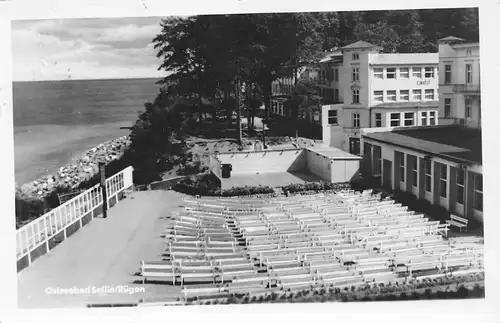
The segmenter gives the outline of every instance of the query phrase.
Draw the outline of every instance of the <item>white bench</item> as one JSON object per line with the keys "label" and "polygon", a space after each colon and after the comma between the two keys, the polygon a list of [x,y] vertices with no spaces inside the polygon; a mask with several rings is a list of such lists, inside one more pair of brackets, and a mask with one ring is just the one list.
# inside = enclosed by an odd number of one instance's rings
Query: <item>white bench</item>
{"label": "white bench", "polygon": [[464,218],[451,214],[450,216],[450,220],[447,220],[446,223],[460,228],[460,233],[462,230],[462,228],[465,228],[466,233],[467,232],[467,228],[468,220]]}

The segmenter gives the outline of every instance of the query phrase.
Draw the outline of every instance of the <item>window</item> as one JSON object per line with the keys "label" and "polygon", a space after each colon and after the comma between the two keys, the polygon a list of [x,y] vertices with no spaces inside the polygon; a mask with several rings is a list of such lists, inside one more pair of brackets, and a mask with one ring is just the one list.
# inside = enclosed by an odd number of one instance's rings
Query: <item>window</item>
{"label": "window", "polygon": [[354,82],[358,82],[359,80],[359,69],[360,68],[356,67],[352,69],[352,81]]}
{"label": "window", "polygon": [[335,101],[339,101],[340,100],[339,95],[339,89],[334,89],[334,99]]}
{"label": "window", "polygon": [[434,89],[425,89],[425,100],[434,100]]}
{"label": "window", "polygon": [[376,113],[375,116],[375,126],[378,127],[382,127],[382,114],[380,113]]}
{"label": "window", "polygon": [[466,64],[466,83],[468,84],[472,83],[472,64]]}
{"label": "window", "polygon": [[444,198],[447,198],[447,165],[441,164],[440,171],[440,196]]}
{"label": "window", "polygon": [[359,103],[359,89],[353,89],[352,92],[352,103],[356,103],[355,104]]}
{"label": "window", "polygon": [[474,177],[474,195],[473,200],[474,198],[473,205],[474,209],[475,209],[482,212],[483,210],[483,182],[482,175],[480,174],[475,174]]}
{"label": "window", "polygon": [[465,117],[467,118],[471,118],[472,114],[472,102],[471,98],[467,96],[466,98],[465,96]]}
{"label": "window", "polygon": [[427,124],[427,112],[421,112],[421,124],[422,126],[426,126]]}
{"label": "window", "polygon": [[418,160],[416,157],[412,156],[413,163],[412,164],[412,185],[413,187],[417,187],[418,185]]}
{"label": "window", "polygon": [[430,111],[429,114],[429,125],[436,125],[436,112],[434,111]]}
{"label": "window", "polygon": [[277,112],[277,105],[276,101],[272,101],[272,110],[273,114],[276,114]]}
{"label": "window", "polygon": [[388,90],[387,93],[387,101],[390,102],[395,102],[396,100],[396,90]]}
{"label": "window", "polygon": [[352,60],[359,60],[359,53],[353,53],[352,56]]}
{"label": "window", "polygon": [[456,202],[462,205],[464,205],[465,193],[465,188],[464,190],[465,182],[465,173],[464,169],[457,169],[456,179],[457,189],[456,194],[457,194],[456,198]]}
{"label": "window", "polygon": [[400,68],[400,78],[404,79],[408,79],[409,77],[409,68]]}
{"label": "window", "polygon": [[466,55],[468,56],[472,55],[472,50],[470,49],[466,49]]}
{"label": "window", "polygon": [[374,78],[383,79],[383,68],[374,68]]}
{"label": "window", "polygon": [[383,102],[383,91],[374,91],[374,101],[377,102]]}
{"label": "window", "polygon": [[409,101],[409,90],[400,90],[400,101]]}
{"label": "window", "polygon": [[422,78],[422,68],[420,67],[413,67],[412,70],[412,77],[414,78],[418,78],[418,79]]}
{"label": "window", "polygon": [[338,114],[337,110],[329,110],[328,113],[328,124],[333,125],[338,125]]}
{"label": "window", "polygon": [[358,113],[354,113],[352,114],[353,128],[359,128],[360,126],[360,114]]}
{"label": "window", "polygon": [[359,81],[359,68],[353,68],[352,71],[352,82],[356,82]]}
{"label": "window", "polygon": [[393,127],[399,127],[400,125],[400,113],[391,113],[390,116],[390,126]]}
{"label": "window", "polygon": [[434,68],[432,67],[425,67],[425,78],[434,78]]}
{"label": "window", "polygon": [[451,115],[451,98],[445,98],[444,103],[444,116],[446,117],[450,117]]}
{"label": "window", "polygon": [[335,69],[334,74],[334,79],[337,83],[339,80],[339,70],[337,69]]}
{"label": "window", "polygon": [[445,84],[450,84],[451,82],[451,65],[447,64],[445,66]]}
{"label": "window", "polygon": [[400,182],[405,182],[405,156],[404,154],[400,154],[400,163],[399,167],[400,173]]}
{"label": "window", "polygon": [[430,159],[426,159],[424,160],[425,176],[425,190],[428,192],[432,192],[432,162]]}
{"label": "window", "polygon": [[413,126],[414,124],[414,113],[412,112],[406,112],[408,113],[404,113],[404,125],[407,126]]}
{"label": "window", "polygon": [[412,91],[413,97],[413,101],[422,101],[422,90],[420,89],[415,89]]}
{"label": "window", "polygon": [[386,78],[389,79],[396,79],[396,68],[387,68],[386,71]]}

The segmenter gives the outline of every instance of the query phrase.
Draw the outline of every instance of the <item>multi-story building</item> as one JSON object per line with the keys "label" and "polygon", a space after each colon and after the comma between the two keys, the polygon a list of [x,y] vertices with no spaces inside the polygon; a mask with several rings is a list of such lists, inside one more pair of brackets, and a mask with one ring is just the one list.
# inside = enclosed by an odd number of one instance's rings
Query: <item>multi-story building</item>
{"label": "multi-story building", "polygon": [[[439,59],[437,53],[401,54],[380,54],[382,48],[363,41],[359,41],[341,48],[342,60],[338,84],[339,88],[339,99],[344,99],[342,104],[323,105],[321,116],[321,123],[323,127],[323,142],[327,145],[345,150],[355,154],[360,154],[360,129],[375,127],[405,127],[438,124],[438,67]],[[339,64],[338,58],[334,56],[335,63]]]}
{"label": "multi-story building", "polygon": [[465,40],[455,37],[447,37],[439,40],[439,66],[440,70],[439,85],[440,98],[439,115],[442,124],[457,123],[473,127],[481,127],[480,70],[479,42],[466,42]]}

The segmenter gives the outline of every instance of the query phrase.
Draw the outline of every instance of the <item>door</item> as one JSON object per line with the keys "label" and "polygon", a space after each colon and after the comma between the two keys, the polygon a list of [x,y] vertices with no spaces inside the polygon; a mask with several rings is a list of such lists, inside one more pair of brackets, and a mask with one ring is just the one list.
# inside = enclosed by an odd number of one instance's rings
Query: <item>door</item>
{"label": "door", "polygon": [[392,163],[390,160],[384,159],[383,160],[383,182],[382,184],[385,189],[392,191]]}
{"label": "door", "polygon": [[352,137],[350,138],[349,139],[349,152],[352,154],[360,156],[360,138],[356,138]]}

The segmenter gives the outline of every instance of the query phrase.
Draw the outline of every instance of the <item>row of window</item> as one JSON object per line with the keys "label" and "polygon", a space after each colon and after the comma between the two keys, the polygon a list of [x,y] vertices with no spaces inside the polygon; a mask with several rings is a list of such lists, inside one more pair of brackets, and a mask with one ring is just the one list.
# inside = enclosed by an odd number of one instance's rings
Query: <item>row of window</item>
{"label": "row of window", "polygon": [[[472,64],[466,62],[465,67],[465,80],[467,84],[471,84],[473,81],[473,71]],[[445,69],[445,78],[444,83],[447,84],[451,84],[452,82],[452,65],[450,64],[446,64],[444,65]]]}
{"label": "row of window", "polygon": [[[473,208],[481,212],[483,209],[483,190],[482,175],[476,174],[473,180],[473,190],[474,194],[473,199]],[[457,169],[456,180],[457,189],[456,192],[456,202],[463,206],[465,199],[465,169]],[[444,164],[441,164],[439,175],[439,186],[440,196],[443,198],[448,198],[448,166]],[[425,191],[432,194],[432,161],[429,159],[425,159],[424,163],[425,181]],[[417,160],[416,156],[411,156],[414,158],[412,164],[412,187],[418,187],[418,177]],[[399,168],[400,174],[400,182],[404,183],[406,179],[405,162],[404,154],[401,154]]]}
{"label": "row of window", "polygon": [[273,94],[284,93],[290,93],[292,90],[293,86],[292,84],[282,83],[274,83],[273,81],[272,86],[272,92]]}
{"label": "row of window", "polygon": [[[396,112],[394,113],[390,113],[390,127],[412,126],[416,125],[416,112]],[[436,125],[437,115],[435,111],[425,111],[420,113],[421,123],[422,126],[432,125]],[[339,123],[337,110],[328,110],[328,125],[338,125]],[[360,114],[355,112],[352,115],[352,128],[360,128]],[[382,113],[375,113],[375,127],[382,127]]]}
{"label": "row of window", "polygon": [[[471,97],[466,96],[465,99],[464,103],[465,107],[465,118],[472,118],[472,101]],[[451,107],[452,99],[450,98],[445,98],[444,101],[444,116],[447,117],[451,117]]]}
{"label": "row of window", "polygon": [[328,88],[320,87],[320,96],[323,98],[335,101],[339,101],[340,97],[339,94],[339,90],[338,88],[332,89],[334,88]]}
{"label": "row of window", "polygon": [[336,69],[321,69],[320,74],[320,79],[322,80],[326,80],[338,82],[339,80],[339,70],[338,68]]}
{"label": "row of window", "polygon": [[[384,91],[382,90],[374,91],[374,101],[379,103],[386,102],[406,102],[413,101],[432,100],[437,100],[435,95],[436,91],[433,89],[424,89],[424,96],[422,96],[422,89],[413,89],[411,93],[412,93],[411,100],[410,99],[410,90],[387,90],[386,92],[385,101],[384,98]],[[397,96],[397,92],[399,92],[399,97]]]}
{"label": "row of window", "polygon": [[394,68],[396,67],[388,68],[373,68],[373,77],[377,79],[410,79],[410,77],[413,79],[421,79],[423,78],[427,79],[431,79],[435,77],[435,67],[411,67],[413,68],[406,67]]}

